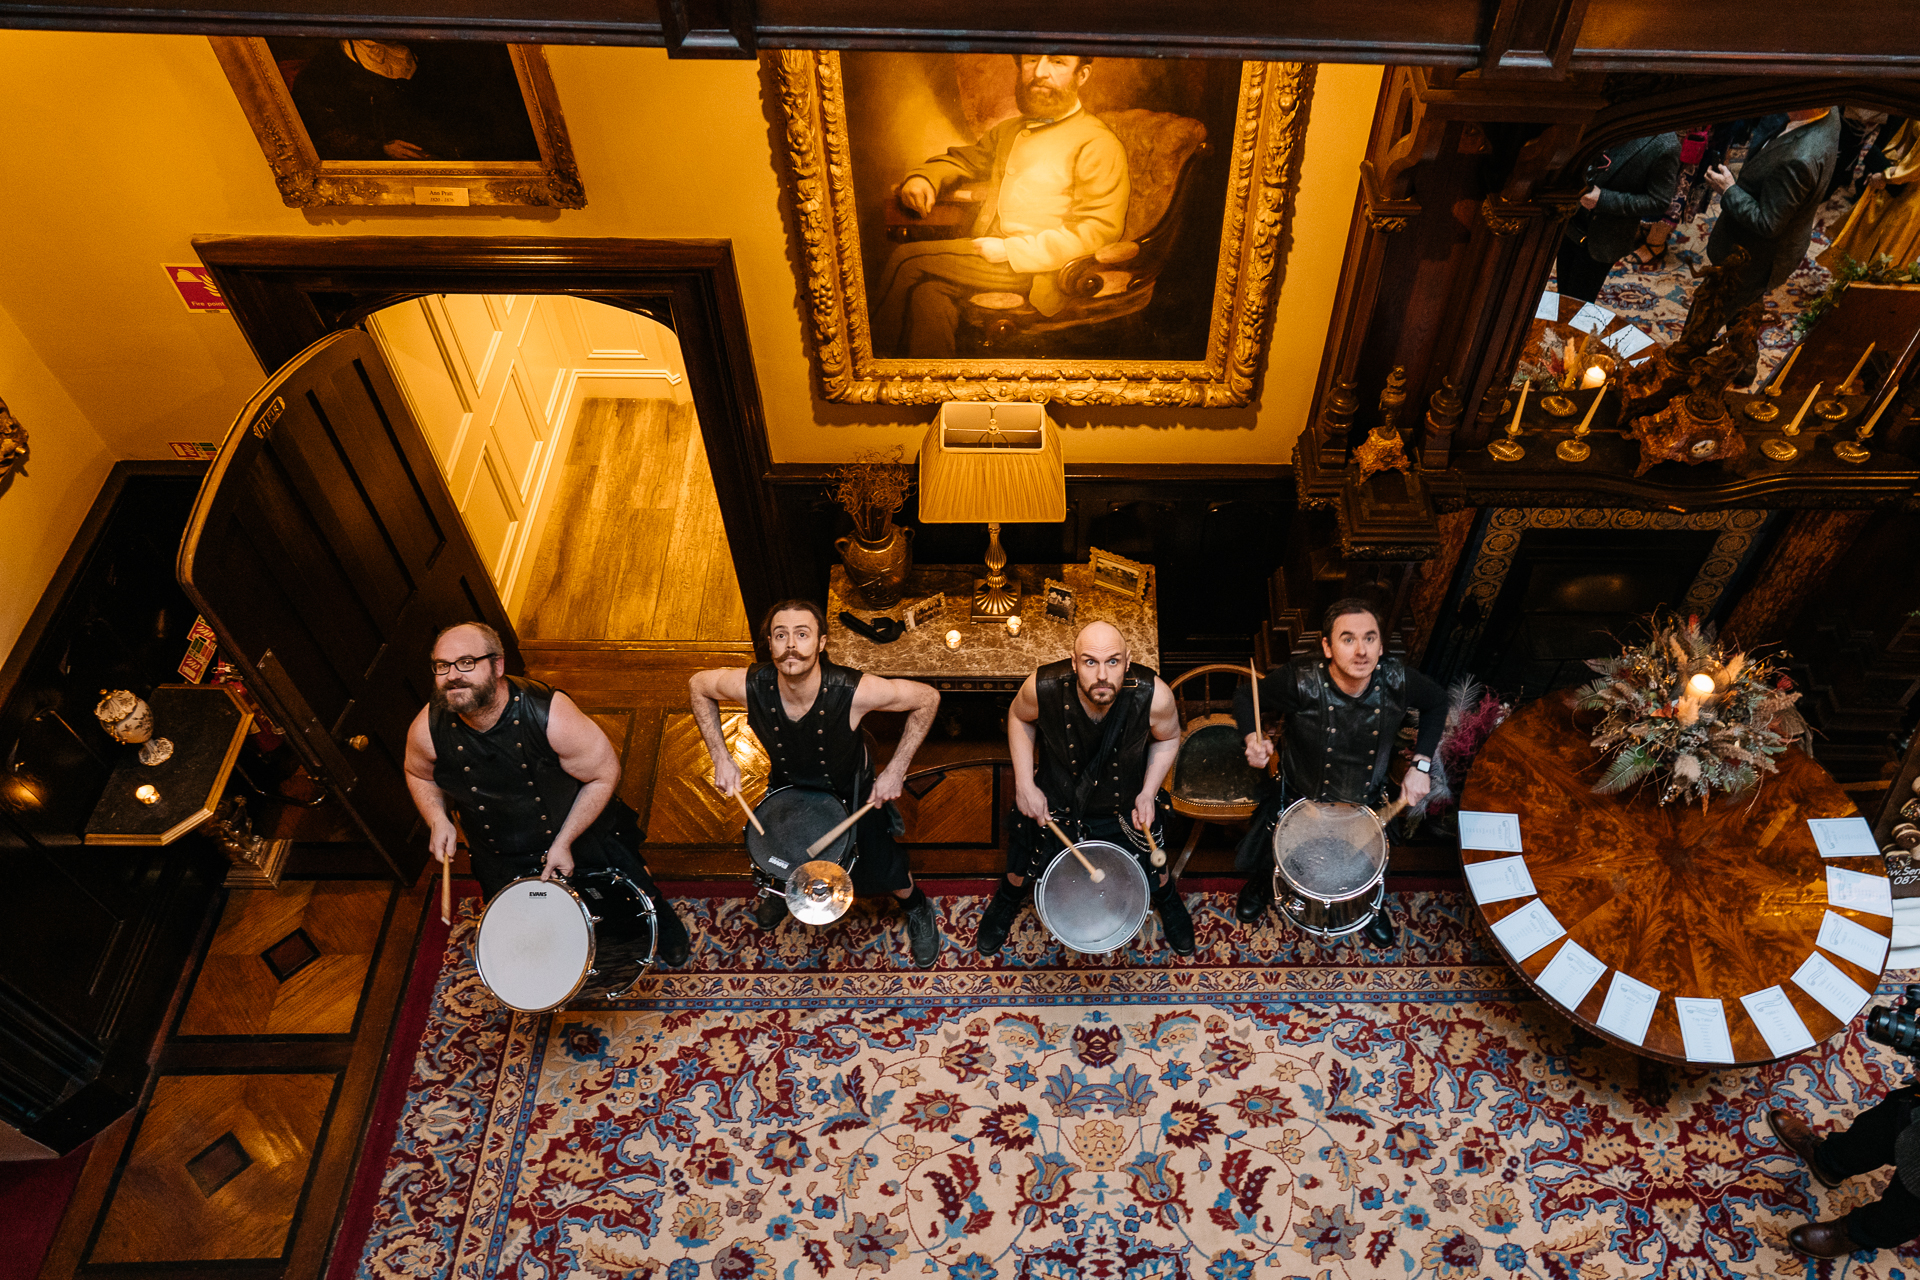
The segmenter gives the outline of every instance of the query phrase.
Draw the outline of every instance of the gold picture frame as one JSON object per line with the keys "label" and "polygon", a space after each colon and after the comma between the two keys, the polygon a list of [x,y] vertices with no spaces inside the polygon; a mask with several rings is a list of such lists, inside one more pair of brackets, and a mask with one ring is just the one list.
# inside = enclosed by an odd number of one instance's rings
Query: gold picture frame
{"label": "gold picture frame", "polygon": [[[1160,74],[1231,75],[1238,68],[1238,83],[1210,93],[1204,126],[1205,180],[1187,196],[1187,165],[1175,180],[1134,181],[1134,193],[1172,188],[1171,208],[1187,211],[1164,242],[1184,235],[1195,271],[1161,276],[1161,313],[1177,317],[1179,349],[1146,319],[1146,337],[1104,349],[1091,327],[1076,335],[1059,323],[1014,332],[1011,347],[994,345],[1021,314],[1002,321],[979,307],[1022,305],[1029,316],[1046,310],[1039,294],[978,293],[966,300],[953,357],[908,354],[886,293],[869,293],[878,282],[898,280],[894,255],[882,259],[874,226],[877,216],[893,240],[930,238],[936,222],[965,237],[964,213],[903,228],[897,211],[876,210],[875,190],[902,149],[861,148],[863,121],[876,118],[889,137],[907,131],[885,113],[916,97],[875,91],[872,59],[965,58],[982,56],[782,51],[766,54],[785,127],[784,162],[800,239],[808,337],[826,400],[857,403],[932,404],[953,400],[1023,400],[1146,406],[1241,407],[1252,403],[1282,278],[1315,68],[1307,63],[1251,62]],[[1110,262],[1096,253],[1059,270],[1058,289],[1096,301],[1139,285],[1125,280],[1128,258]],[[1173,112],[1132,109],[1122,98],[1099,107],[1120,136],[1121,118],[1177,120]],[[1145,244],[1165,223],[1138,234],[1142,197],[1128,204],[1123,236]],[[852,88],[861,111],[849,115],[848,67],[869,80]],[[965,133],[949,121],[945,137],[963,136],[992,116],[967,116]],[[876,309],[891,351],[875,354]],[[1093,75],[1108,74],[1111,63],[1156,61],[1095,59]],[[1203,298],[1194,280],[1211,267],[1212,290]],[[988,196],[959,190],[966,199],[998,201],[998,188],[988,183]],[[1138,244],[1124,240],[1100,252],[1137,253]],[[1192,210],[1221,209],[1217,227]],[[1126,141],[1130,165],[1139,164],[1133,142]],[[1031,277],[1053,283],[1052,270]]]}
{"label": "gold picture frame", "polygon": [[[451,41],[392,43],[277,37],[269,38],[212,38],[210,42],[246,114],[285,204],[297,208],[341,206],[508,206],[582,208],[587,201],[554,87],[540,46]],[[346,114],[359,108],[345,91],[322,96],[341,83],[349,59],[364,66],[351,46],[370,46],[398,61],[400,74],[384,77],[415,89],[420,101],[446,104],[438,113],[421,109],[418,100],[410,114],[435,151],[407,139],[370,142]]]}
{"label": "gold picture frame", "polygon": [[1151,567],[1096,548],[1089,548],[1089,567],[1094,587],[1116,593],[1135,601],[1142,600],[1152,572]]}

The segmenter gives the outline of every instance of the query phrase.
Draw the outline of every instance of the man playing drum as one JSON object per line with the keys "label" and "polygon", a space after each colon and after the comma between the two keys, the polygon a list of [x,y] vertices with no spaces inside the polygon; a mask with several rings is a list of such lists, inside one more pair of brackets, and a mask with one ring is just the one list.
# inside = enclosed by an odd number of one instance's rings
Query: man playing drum
{"label": "man playing drum", "polygon": [[1180,956],[1194,953],[1195,935],[1191,917],[1175,885],[1149,863],[1145,832],[1151,829],[1160,845],[1156,800],[1179,749],[1180,729],[1174,695],[1152,669],[1132,665],[1125,639],[1111,624],[1095,621],[1075,637],[1072,657],[1042,666],[1022,684],[1007,719],[1018,815],[1013,819],[1006,874],[982,916],[977,932],[978,951],[988,955],[999,953],[1029,892],[1027,881],[1041,874],[1062,848],[1046,821],[1077,823],[1077,838],[1105,840],[1135,850],[1156,889],[1151,897],[1169,946]]}
{"label": "man playing drum", "polygon": [[[937,691],[924,683],[876,676],[834,663],[823,652],[825,613],[811,601],[786,600],[770,608],[760,630],[772,659],[746,668],[711,669],[695,674],[689,682],[691,709],[712,757],[716,787],[729,796],[739,793],[741,773],[724,740],[718,709],[722,700],[746,705],[749,724],[770,760],[769,789],[798,786],[830,791],[850,813],[869,800],[880,806],[861,819],[855,829],[858,854],[852,870],[854,892],[863,896],[889,891],[904,906],[910,951],[917,967],[930,968],[936,962],[940,944],[937,915],[925,893],[913,883],[906,853],[896,842],[894,801],[901,795],[913,755],[931,727],[940,699]],[[869,712],[907,712],[907,719],[888,766],[875,776],[860,723]],[[788,912],[784,897],[764,896],[754,915],[763,928],[774,928]]]}
{"label": "man playing drum", "polygon": [[[1257,921],[1274,899],[1272,834],[1284,808],[1301,798],[1378,807],[1383,797],[1397,733],[1409,706],[1421,711],[1415,759],[1400,785],[1403,796],[1417,806],[1429,793],[1431,757],[1444,729],[1447,695],[1437,683],[1385,653],[1375,606],[1362,598],[1335,601],[1323,617],[1322,655],[1300,654],[1260,679],[1260,713],[1284,718],[1281,784],[1264,799],[1239,850],[1235,869],[1251,873],[1236,901],[1236,917],[1245,924]],[[1235,718],[1246,739],[1246,760],[1255,768],[1266,768],[1276,753],[1271,739],[1255,731],[1251,684],[1236,691]],[[1392,923],[1384,908],[1370,919],[1364,933],[1376,946],[1391,946],[1396,938]]]}
{"label": "man playing drum", "polygon": [[449,809],[459,814],[474,872],[488,901],[512,880],[538,875],[541,879],[604,867],[623,873],[652,900],[658,917],[658,955],[664,963],[679,967],[689,957],[688,931],[648,873],[639,851],[641,837],[635,812],[615,795],[621,776],[620,759],[603,731],[562,692],[538,681],[505,675],[502,643],[493,628],[473,621],[442,630],[432,647],[433,699],[409,727],[405,765],[410,793],[429,830],[430,852],[443,863],[453,858],[457,834]]}

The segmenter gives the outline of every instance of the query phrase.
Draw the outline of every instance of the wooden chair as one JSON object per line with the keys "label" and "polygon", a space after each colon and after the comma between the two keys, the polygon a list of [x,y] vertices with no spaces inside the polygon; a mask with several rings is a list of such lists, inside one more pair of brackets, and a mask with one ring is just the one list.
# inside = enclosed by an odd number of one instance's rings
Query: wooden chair
{"label": "wooden chair", "polygon": [[1181,867],[1197,846],[1204,824],[1241,822],[1251,818],[1274,782],[1271,774],[1246,765],[1244,740],[1231,713],[1233,694],[1239,680],[1250,676],[1249,668],[1230,664],[1209,664],[1193,668],[1170,682],[1182,727],[1180,750],[1164,784],[1172,809],[1195,820],[1176,867]]}

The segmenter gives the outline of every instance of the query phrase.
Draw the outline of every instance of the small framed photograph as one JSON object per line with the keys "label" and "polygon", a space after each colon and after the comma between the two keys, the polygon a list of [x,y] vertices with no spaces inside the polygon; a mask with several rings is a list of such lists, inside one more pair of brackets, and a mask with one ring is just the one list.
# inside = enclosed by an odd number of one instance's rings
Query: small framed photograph
{"label": "small framed photograph", "polygon": [[945,611],[947,599],[944,593],[939,593],[909,605],[903,611],[902,620],[904,627],[910,632],[924,625],[937,619]]}
{"label": "small framed photograph", "polygon": [[1135,600],[1142,600],[1150,571],[1149,567],[1095,548],[1090,548],[1089,566],[1092,572],[1093,584],[1097,587],[1110,590]]}
{"label": "small framed photograph", "polygon": [[1044,583],[1045,616],[1073,625],[1076,619],[1075,595],[1072,589],[1065,584],[1048,578]]}

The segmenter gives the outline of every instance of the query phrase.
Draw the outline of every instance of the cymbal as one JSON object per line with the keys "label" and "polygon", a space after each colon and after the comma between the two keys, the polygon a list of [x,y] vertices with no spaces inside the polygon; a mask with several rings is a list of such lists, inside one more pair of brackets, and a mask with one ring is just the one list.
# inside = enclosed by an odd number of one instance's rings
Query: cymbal
{"label": "cymbal", "polygon": [[834,922],[846,912],[853,898],[851,879],[846,870],[837,863],[825,859],[803,863],[788,878],[785,895],[791,914],[805,924],[824,924]]}

